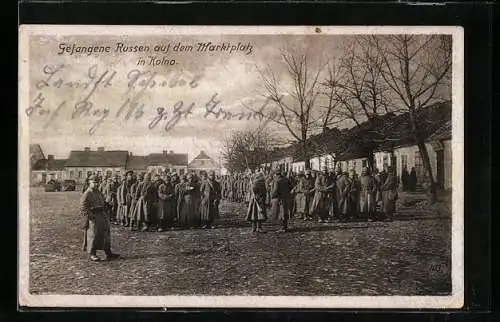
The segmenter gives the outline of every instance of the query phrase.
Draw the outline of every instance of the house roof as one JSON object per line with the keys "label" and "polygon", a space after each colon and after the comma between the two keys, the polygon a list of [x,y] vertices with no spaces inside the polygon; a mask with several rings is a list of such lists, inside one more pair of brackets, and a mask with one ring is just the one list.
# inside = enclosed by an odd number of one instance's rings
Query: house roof
{"label": "house roof", "polygon": [[182,154],[172,153],[168,153],[166,157],[167,157],[168,162],[170,165],[183,166],[187,166],[188,164],[188,154]]}
{"label": "house roof", "polygon": [[[411,126],[409,117],[409,113],[404,113],[394,117],[391,121],[384,124],[379,129],[380,135],[378,139],[378,146],[376,150],[380,151],[387,150],[394,148],[414,145],[415,141],[411,133]],[[417,123],[421,125],[419,128],[420,132],[419,135],[424,138],[428,138],[435,132],[445,125],[451,120],[451,111],[452,113],[451,101],[437,103],[422,109],[416,113]]]}
{"label": "house roof", "polygon": [[437,129],[434,133],[430,135],[427,141],[433,141],[448,140],[452,138],[452,124],[451,119],[444,124],[444,125]]}
{"label": "house roof", "polygon": [[198,156],[193,159],[189,164],[189,168],[210,169],[215,169],[219,168],[219,165],[210,157],[203,151],[201,151],[198,155]]}
{"label": "house roof", "polygon": [[146,157],[146,161],[148,165],[163,164],[167,164],[168,162],[168,160],[165,154],[159,153],[151,153]]}
{"label": "house roof", "polygon": [[66,167],[125,167],[127,163],[128,155],[128,151],[71,151],[67,162],[66,163]]}
{"label": "house roof", "polygon": [[146,170],[147,164],[147,157],[145,156],[136,156],[130,155],[127,162],[126,167],[127,170],[134,170],[139,171]]}
{"label": "house roof", "polygon": [[[388,113],[384,115],[377,116],[354,127],[346,130],[332,129],[310,137],[307,143],[308,149],[307,154],[309,158],[327,153],[335,153],[337,160],[341,161],[362,158],[368,155],[369,151],[384,151],[399,147],[413,145],[415,144],[411,131],[409,113],[404,113],[397,115],[393,113]],[[431,139],[451,137],[451,101],[437,103],[423,108],[416,114],[417,121],[421,125],[419,136]],[[280,159],[287,155],[293,155],[294,161],[301,161],[305,158],[300,152],[300,147],[297,143],[287,148],[274,151],[271,160]]]}
{"label": "house roof", "polygon": [[33,166],[32,170],[37,171],[43,170],[52,171],[59,171],[64,170],[65,165],[67,161],[67,159],[55,159],[51,160],[45,159],[39,159]]}

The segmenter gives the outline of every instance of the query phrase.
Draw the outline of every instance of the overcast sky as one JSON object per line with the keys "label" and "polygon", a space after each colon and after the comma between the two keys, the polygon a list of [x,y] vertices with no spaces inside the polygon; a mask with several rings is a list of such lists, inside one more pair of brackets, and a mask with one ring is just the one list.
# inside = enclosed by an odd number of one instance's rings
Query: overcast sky
{"label": "overcast sky", "polygon": [[[39,143],[46,154],[53,154],[58,158],[66,158],[71,150],[78,150],[88,146],[94,149],[100,146],[115,150],[128,150],[137,154],[144,154],[166,150],[189,154],[189,159],[194,158],[200,150],[204,150],[212,156],[218,158],[221,140],[227,132],[235,129],[255,126],[255,122],[246,120],[217,120],[214,115],[204,118],[206,111],[204,105],[216,92],[222,108],[233,113],[250,111],[242,106],[242,102],[258,107],[263,104],[261,80],[257,69],[269,65],[284,84],[290,81],[284,77],[286,72],[281,61],[280,50],[298,50],[309,54],[317,66],[325,62],[325,53],[331,56],[339,49],[340,36],[246,36],[193,36],[137,37],[131,38],[103,36],[53,37],[32,37],[30,44],[30,102],[34,102],[40,93],[43,98],[42,107],[55,110],[62,102],[66,102],[58,111],[57,115],[33,113],[30,118],[30,143]],[[129,72],[135,69],[156,72],[155,81],[169,80],[178,71],[188,80],[197,75],[201,75],[196,88],[159,86],[147,88],[138,100],[144,107],[144,115],[138,120],[124,120],[124,113],[117,119],[116,114],[122,104],[140,91],[141,86],[128,92]],[[89,81],[87,75],[91,66],[95,65],[95,81],[107,70],[107,76],[116,71],[110,85],[106,87],[98,86],[88,100],[92,105],[91,114],[96,110],[109,109],[109,114],[99,126],[92,136],[88,131],[100,119],[99,115],[86,117],[82,116],[72,119],[75,104],[89,93],[93,85],[85,89],[80,86],[76,88],[65,85],[60,87],[48,86],[39,89],[40,81],[47,79],[48,75],[44,73],[44,66],[52,67],[64,65],[51,79],[49,84],[62,78],[65,82]],[[190,52],[161,54],[155,53],[115,53],[116,42],[122,42],[127,45],[150,45],[152,50],[155,44],[190,44],[195,45],[200,42],[210,42],[214,44],[229,43],[233,45],[252,46],[252,54],[247,54],[249,49],[233,53],[224,52],[208,53]],[[160,121],[154,129],[148,129],[149,124],[157,115],[157,107],[165,107],[165,111],[171,111],[175,102],[183,100],[185,107],[194,102],[193,114],[179,121],[170,131],[164,131],[165,121]],[[58,55],[62,43],[79,46],[111,46],[112,52],[93,55],[82,54]],[[176,60],[176,66],[137,66],[138,58],[143,57],[149,62],[149,56],[165,57]],[[288,132],[271,123],[279,135],[286,136]],[[140,79],[147,79],[147,74]]]}
{"label": "overcast sky", "polygon": [[[315,35],[303,36],[291,35],[189,36],[168,35],[145,37],[101,36],[31,37],[29,63],[30,103],[39,102],[42,109],[50,109],[51,113],[41,114],[38,108],[29,118],[30,142],[40,144],[45,154],[53,154],[58,158],[66,158],[71,150],[82,150],[85,146],[94,149],[101,146],[111,150],[127,150],[139,155],[170,150],[180,153],[188,153],[190,161],[202,150],[219,160],[221,141],[230,131],[247,127],[254,128],[258,121],[216,119],[213,114],[205,118],[206,111],[205,104],[216,94],[222,108],[229,113],[251,112],[242,105],[252,105],[256,110],[264,103],[262,81],[258,71],[270,67],[284,90],[293,85],[281,57],[283,51],[307,54],[311,69],[323,68],[327,63],[336,64],[345,43],[352,35]],[[76,46],[111,46],[111,53],[59,55],[62,43],[69,47]],[[184,108],[193,104],[192,112],[167,131],[164,127],[171,118],[174,105],[181,100]],[[240,45],[242,50],[234,52],[196,52],[196,45],[202,43]],[[121,106],[135,97],[138,104],[144,106],[142,117],[125,120],[129,105],[117,116]],[[152,51],[146,53],[116,53],[115,48],[120,41],[126,46],[148,45]],[[161,86],[161,82],[172,80],[175,74],[190,82],[197,75],[196,87],[182,86],[173,87]],[[175,66],[147,66],[151,56],[175,60]],[[75,104],[82,101],[88,103],[77,105],[91,107],[89,116],[82,115],[74,117]],[[178,44],[195,46],[192,52],[172,52],[172,46]],[[160,107],[167,111],[167,120],[163,119],[150,129],[151,122],[156,118]],[[269,122],[278,137],[290,138],[287,130]],[[138,78],[135,89],[127,87],[135,72],[150,72]],[[170,45],[170,51],[166,54],[152,52],[156,44]],[[142,87],[139,81],[146,81],[153,72],[156,86]],[[39,86],[49,77],[47,73],[57,66],[62,66],[49,80],[49,86]],[[146,66],[137,66],[140,57],[146,59]],[[89,83],[88,88],[81,85],[68,86],[67,83]],[[103,82],[94,89],[94,84],[103,75]],[[277,108],[271,104],[266,109],[267,113]],[[58,80],[63,80],[59,89],[56,85]],[[108,84],[106,81],[110,75],[114,75]],[[102,119],[104,109],[109,114]],[[94,127],[96,132],[88,133]],[[53,112],[59,107],[57,115]]]}

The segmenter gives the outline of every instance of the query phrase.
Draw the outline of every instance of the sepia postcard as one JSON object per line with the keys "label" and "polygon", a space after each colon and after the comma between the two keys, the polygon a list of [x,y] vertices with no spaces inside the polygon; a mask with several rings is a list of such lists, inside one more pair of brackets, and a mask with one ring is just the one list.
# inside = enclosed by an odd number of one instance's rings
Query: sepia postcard
{"label": "sepia postcard", "polygon": [[29,308],[61,307],[208,308],[419,308],[461,308],[464,300],[464,43],[461,27],[365,26],[163,26],[21,25],[19,50],[18,163],[19,192],[18,289],[19,306]]}

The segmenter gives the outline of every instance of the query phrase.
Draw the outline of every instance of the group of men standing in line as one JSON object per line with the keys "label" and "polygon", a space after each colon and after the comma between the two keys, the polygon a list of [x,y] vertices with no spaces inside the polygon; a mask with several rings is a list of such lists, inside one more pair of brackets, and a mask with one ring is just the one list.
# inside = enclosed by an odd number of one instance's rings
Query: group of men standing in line
{"label": "group of men standing in line", "polygon": [[219,203],[221,199],[221,188],[213,172],[208,175],[204,173],[201,178],[194,173],[180,176],[167,174],[163,175],[147,173],[141,173],[137,175],[129,170],[122,179],[118,176],[103,179],[95,175],[90,175],[85,182],[80,204],[85,223],[83,228],[85,232],[84,249],[88,251],[92,261],[100,261],[96,254],[96,250],[103,250],[108,254],[112,254],[110,248],[110,224],[121,225],[132,230],[153,231],[159,232],[176,227],[189,228],[215,228],[214,223],[219,214]]}
{"label": "group of men standing in line", "polygon": [[[111,223],[128,227],[132,230],[153,231],[162,231],[175,227],[194,227],[213,228],[215,219],[218,215],[219,204],[221,197],[221,189],[214,173],[198,175],[194,173],[185,175],[140,173],[136,175],[133,171],[128,171],[123,178],[116,176],[112,178],[96,179],[100,182],[99,191],[103,194],[109,210]],[[85,184],[82,190],[86,190]]]}
{"label": "group of men standing in line", "polygon": [[176,227],[187,228],[215,228],[214,222],[219,215],[219,206],[221,199],[248,204],[245,220],[252,222],[252,232],[264,232],[262,225],[268,218],[268,213],[282,224],[279,232],[288,232],[288,220],[293,217],[320,222],[357,220],[361,219],[372,220],[381,219],[379,213],[383,214],[386,220],[391,221],[398,196],[397,191],[399,181],[392,168],[388,167],[382,171],[370,172],[369,168],[364,168],[360,176],[354,170],[330,172],[326,169],[322,172],[288,173],[280,171],[266,172],[259,170],[255,173],[237,174],[222,176],[217,180],[215,173],[204,174],[200,177],[193,173],[179,176],[175,174],[159,174],[127,172],[123,178],[117,176],[103,179],[95,175],[90,175],[85,182],[80,204],[85,224],[84,250],[88,251],[91,260],[99,261],[96,250],[104,250],[109,260],[118,257],[110,250],[110,224],[123,225],[131,230],[154,231],[159,232]]}
{"label": "group of men standing in line", "polygon": [[278,219],[282,226],[279,232],[286,232],[288,228],[288,219],[294,217],[306,220],[313,220],[320,222],[359,220],[359,219],[392,221],[398,195],[397,190],[399,181],[392,168],[388,167],[381,172],[375,171],[371,172],[368,168],[364,168],[360,176],[353,170],[349,172],[340,170],[335,173],[326,169],[322,172],[302,172],[297,175],[291,172],[287,173],[279,171],[265,173],[259,170],[255,175],[237,174],[221,178],[222,197],[234,202],[248,202],[247,220],[253,222],[253,232],[263,232],[262,223],[267,220],[269,210],[273,219]]}

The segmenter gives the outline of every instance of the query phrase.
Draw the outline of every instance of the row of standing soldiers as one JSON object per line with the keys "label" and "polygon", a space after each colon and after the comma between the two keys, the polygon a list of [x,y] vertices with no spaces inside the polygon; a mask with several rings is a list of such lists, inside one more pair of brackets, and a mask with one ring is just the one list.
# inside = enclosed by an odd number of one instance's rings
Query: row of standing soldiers
{"label": "row of standing soldiers", "polygon": [[[111,222],[116,225],[122,225],[132,230],[153,231],[161,231],[177,227],[192,228],[197,227],[214,228],[214,222],[219,214],[219,204],[221,197],[221,188],[213,173],[200,177],[196,174],[180,175],[163,175],[147,173],[141,173],[137,175],[130,170],[123,178],[116,176],[112,178],[96,178],[99,183],[98,189],[103,195],[109,210]],[[87,189],[87,182],[83,188],[84,193]]]}
{"label": "row of standing soldiers", "polygon": [[387,170],[370,172],[369,168],[364,168],[360,176],[353,170],[346,172],[340,170],[336,173],[327,171],[311,173],[311,172],[295,174],[278,171],[271,173],[258,172],[254,175],[250,174],[237,174],[225,176],[221,179],[222,198],[235,202],[248,202],[247,220],[252,221],[254,231],[262,231],[261,225],[263,221],[267,220],[267,212],[271,211],[271,217],[275,220],[280,220],[282,227],[281,231],[286,231],[289,218],[293,217],[321,222],[356,220],[360,219],[375,220],[381,219],[392,220],[396,201],[398,197],[397,190],[399,181],[392,168],[388,166]]}

